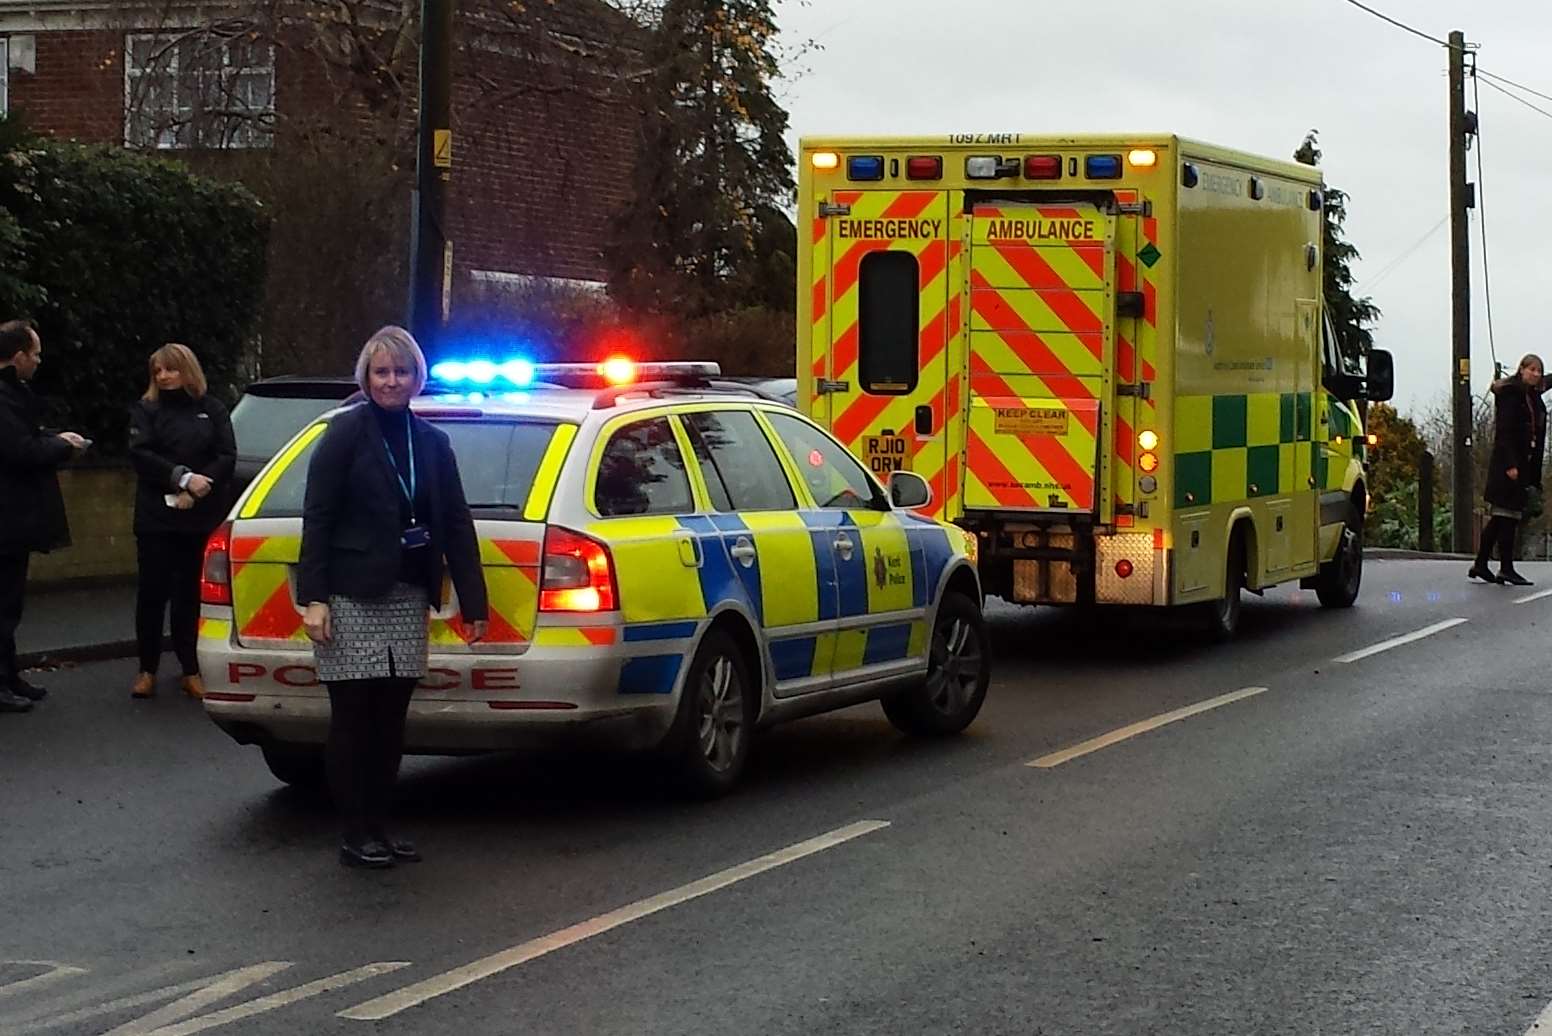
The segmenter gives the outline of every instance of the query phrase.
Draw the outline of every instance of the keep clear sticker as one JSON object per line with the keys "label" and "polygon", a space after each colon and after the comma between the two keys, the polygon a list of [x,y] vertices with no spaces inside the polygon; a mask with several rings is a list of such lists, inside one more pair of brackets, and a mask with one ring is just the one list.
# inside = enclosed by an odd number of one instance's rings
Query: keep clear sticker
{"label": "keep clear sticker", "polygon": [[1060,437],[1068,434],[1070,414],[1065,408],[1027,407],[995,408],[995,433],[1023,436],[1035,435]]}

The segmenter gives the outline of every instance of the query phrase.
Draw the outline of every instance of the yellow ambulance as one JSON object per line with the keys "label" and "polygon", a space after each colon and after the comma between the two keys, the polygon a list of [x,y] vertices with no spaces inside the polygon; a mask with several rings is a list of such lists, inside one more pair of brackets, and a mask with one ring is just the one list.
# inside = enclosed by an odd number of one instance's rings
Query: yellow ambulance
{"label": "yellow ambulance", "polygon": [[1240,593],[1297,580],[1329,607],[1349,607],[1359,594],[1367,497],[1362,403],[1391,397],[1394,368],[1389,354],[1373,349],[1364,360],[1340,349],[1322,303],[1323,182],[1318,170],[1171,136],[1047,136],[969,133],[917,138],[812,138],[801,140],[799,181],[798,402],[880,476],[911,469],[934,488],[931,514],[975,532],[985,591],[1024,604],[1196,605],[1209,630],[1228,637],[1238,625]]}

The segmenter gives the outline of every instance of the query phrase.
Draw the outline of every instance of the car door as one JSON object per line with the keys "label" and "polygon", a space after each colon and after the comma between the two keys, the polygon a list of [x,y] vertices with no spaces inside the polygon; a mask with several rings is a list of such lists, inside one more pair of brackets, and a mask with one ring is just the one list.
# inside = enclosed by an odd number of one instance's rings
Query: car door
{"label": "car door", "polygon": [[743,584],[767,643],[778,698],[824,687],[831,682],[828,646],[836,627],[837,593],[834,561],[830,553],[815,550],[810,527],[800,512],[798,498],[777,450],[749,408],[733,406],[715,406],[680,412],[710,504],[710,521],[719,531],[735,572]]}
{"label": "car door", "polygon": [[816,558],[829,554],[835,570],[836,631],[821,642],[815,665],[827,664],[836,684],[847,684],[917,668],[926,651],[925,606],[927,593],[920,554],[912,550],[905,528],[879,485],[844,447],[813,424],[797,416],[771,409],[760,414],[784,447],[808,497],[800,513],[809,530]]}

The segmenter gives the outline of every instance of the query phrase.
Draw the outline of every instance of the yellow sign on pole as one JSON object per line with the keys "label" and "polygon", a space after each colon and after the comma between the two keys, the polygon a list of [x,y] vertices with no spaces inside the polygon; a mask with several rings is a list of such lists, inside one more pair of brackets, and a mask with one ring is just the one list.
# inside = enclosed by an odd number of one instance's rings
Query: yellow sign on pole
{"label": "yellow sign on pole", "polygon": [[452,131],[448,129],[436,129],[433,133],[433,163],[436,168],[451,168],[453,163],[453,146]]}

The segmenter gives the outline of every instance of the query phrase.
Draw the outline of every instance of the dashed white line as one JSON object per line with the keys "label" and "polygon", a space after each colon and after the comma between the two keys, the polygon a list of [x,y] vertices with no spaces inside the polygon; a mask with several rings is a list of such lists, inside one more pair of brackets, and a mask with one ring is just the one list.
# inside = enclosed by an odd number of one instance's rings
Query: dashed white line
{"label": "dashed white line", "polygon": [[1411,633],[1389,639],[1359,650],[1338,657],[1333,661],[1344,664],[1353,663],[1383,652],[1423,639],[1467,622],[1467,618],[1455,618],[1430,625]]}
{"label": "dashed white line", "polygon": [[51,961],[3,961],[7,965],[44,967],[50,969],[36,976],[0,985],[0,997],[6,997],[32,991],[60,980],[87,973],[86,969]]}
{"label": "dashed white line", "polygon": [[1540,591],[1517,599],[1512,602],[1517,605],[1521,605],[1529,603],[1552,596],[1552,589]]}
{"label": "dashed white line", "polygon": [[1038,758],[1027,763],[1029,767],[1049,769],[1172,723],[1266,692],[1267,687],[1250,687],[1204,701],[1125,726],[1073,746]]}
{"label": "dashed white line", "polygon": [[337,1016],[353,1020],[374,1021],[386,1018],[539,957],[721,889],[889,826],[888,821],[861,821],[715,873],[688,884],[636,902],[481,959],[339,1012]]}

